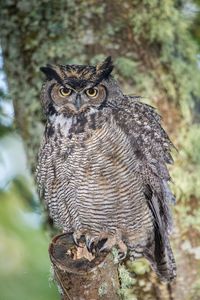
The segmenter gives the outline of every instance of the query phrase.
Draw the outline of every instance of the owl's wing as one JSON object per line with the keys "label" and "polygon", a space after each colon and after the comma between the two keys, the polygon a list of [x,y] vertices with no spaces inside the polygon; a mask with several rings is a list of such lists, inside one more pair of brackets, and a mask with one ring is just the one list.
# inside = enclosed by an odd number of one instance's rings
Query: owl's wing
{"label": "owl's wing", "polygon": [[173,145],[164,129],[161,127],[161,118],[152,106],[140,102],[139,97],[131,97],[127,96],[118,107],[113,109],[114,117],[116,122],[129,138],[132,148],[138,161],[138,175],[142,181],[145,195],[148,200],[149,206],[159,227],[161,234],[169,234],[172,227],[172,223],[169,205],[170,203],[174,203],[175,199],[168,185],[170,177],[166,164],[172,164],[173,160],[170,152]]}

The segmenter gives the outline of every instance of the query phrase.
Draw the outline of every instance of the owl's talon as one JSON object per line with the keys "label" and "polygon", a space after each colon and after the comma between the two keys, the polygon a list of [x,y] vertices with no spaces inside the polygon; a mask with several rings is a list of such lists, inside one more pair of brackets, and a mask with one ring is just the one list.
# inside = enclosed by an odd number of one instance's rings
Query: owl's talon
{"label": "owl's talon", "polygon": [[77,246],[78,248],[79,244],[78,240],[76,236],[75,237],[73,233],[73,240],[76,246]]}
{"label": "owl's talon", "polygon": [[120,262],[121,261],[125,259],[127,255],[127,251],[123,252],[120,251],[118,254],[118,258]]}
{"label": "owl's talon", "polygon": [[121,240],[120,240],[117,245],[119,249],[118,256],[119,261],[121,261],[125,259],[127,255],[127,250],[128,252],[126,244]]}
{"label": "owl's talon", "polygon": [[94,245],[95,237],[93,237],[86,235],[85,238],[86,246],[88,251],[92,253],[94,249]]}
{"label": "owl's talon", "polygon": [[102,250],[102,249],[107,241],[109,239],[106,238],[102,238],[104,239],[99,240],[95,248],[96,248],[97,251],[101,252],[105,249]]}
{"label": "owl's talon", "polygon": [[[127,255],[127,247],[124,242],[120,239],[116,239],[116,237],[114,236],[106,239],[106,241],[104,238],[104,243],[100,249],[99,248],[99,252],[107,251],[111,251],[109,250],[116,245],[119,250],[118,255],[119,262],[120,261],[124,260]],[[101,240],[100,242],[102,242]]]}
{"label": "owl's talon", "polygon": [[[113,243],[112,239],[108,240],[110,239],[104,239],[104,243],[99,249],[98,247],[99,252],[108,251],[116,244],[114,243]],[[103,241],[102,239],[100,242],[99,240],[99,244]]]}
{"label": "owl's talon", "polygon": [[79,247],[84,247],[80,245],[81,238],[83,235],[84,234],[80,231],[75,231],[73,234],[73,240],[76,246]]}

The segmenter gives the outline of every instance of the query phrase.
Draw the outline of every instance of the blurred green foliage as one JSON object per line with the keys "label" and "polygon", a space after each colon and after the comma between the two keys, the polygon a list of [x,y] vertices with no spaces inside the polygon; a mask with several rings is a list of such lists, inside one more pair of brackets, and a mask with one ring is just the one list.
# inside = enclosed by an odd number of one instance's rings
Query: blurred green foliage
{"label": "blurred green foliage", "polygon": [[54,285],[51,281],[50,264],[47,253],[48,245],[48,239],[45,233],[37,225],[36,221],[34,225],[29,221],[30,217],[33,213],[24,201],[20,192],[16,185],[12,185],[8,191],[0,191],[0,232],[1,236],[0,257],[0,264],[1,268],[0,277],[0,282],[1,300],[28,300],[32,300],[59,299],[58,294]]}
{"label": "blurred green foliage", "polygon": [[[14,129],[20,132],[25,143],[28,155],[29,163],[34,169],[40,138],[43,131],[44,118],[42,114],[39,99],[42,77],[39,71],[39,67],[48,63],[87,63],[94,64],[107,55],[112,55],[116,66],[114,73],[126,92],[143,96],[151,101],[161,112],[175,144],[179,151],[173,153],[177,164],[171,169],[173,182],[172,187],[178,199],[178,204],[175,209],[177,232],[174,247],[178,249],[176,255],[180,269],[184,266],[185,272],[178,274],[177,289],[173,289],[176,299],[192,300],[200,299],[200,289],[198,263],[193,254],[197,247],[197,243],[200,239],[200,210],[199,206],[200,192],[200,87],[200,74],[198,66],[199,44],[199,10],[200,4],[199,0],[170,0],[166,1],[150,0],[116,0],[112,1],[76,0],[72,1],[68,0],[53,1],[47,0],[36,1],[16,0],[1,1],[1,44],[5,61],[4,68],[8,76],[9,92],[9,97],[13,99],[15,111],[15,120]],[[46,252],[47,246],[40,230],[32,229],[27,226],[26,241],[22,240],[25,234],[21,232],[24,225],[20,216],[19,224],[20,229],[5,221],[12,213],[9,209],[10,197],[13,201],[13,215],[18,215],[18,206],[26,210],[12,188],[3,198],[8,199],[1,208],[5,213],[6,218],[2,224],[4,233],[11,228],[12,237],[15,231],[17,237],[13,240],[26,255],[30,250],[35,249],[32,240],[38,239],[38,253],[34,250],[35,256],[30,256],[23,265],[31,277],[27,284],[25,276],[17,281],[15,288],[21,284],[26,287],[21,293],[19,299],[32,299],[27,297],[28,283],[38,285],[34,292],[39,291],[46,285],[46,275],[49,267]],[[124,285],[121,292],[125,300],[134,290],[135,299],[169,299],[169,295],[162,296],[162,288],[152,276],[146,263],[140,262],[129,266],[133,274],[132,282],[123,271]],[[10,282],[9,275],[14,285],[14,273],[8,275],[2,277],[3,290],[7,299],[13,299],[6,293],[5,281]],[[185,256],[189,253],[194,269],[193,273],[186,271],[189,263]],[[190,242],[193,252],[180,247],[185,240]],[[5,134],[12,129],[2,123],[0,130],[1,135]],[[41,299],[50,298],[49,293],[55,293],[47,289]],[[9,239],[6,249],[12,243]],[[42,258],[37,262],[37,254]],[[40,299],[39,293],[34,299]],[[30,268],[34,269],[30,275]],[[41,280],[33,280],[41,277]],[[183,288],[182,282],[186,283]]]}
{"label": "blurred green foliage", "polygon": [[177,141],[179,145],[184,145],[184,147],[181,147],[178,153],[175,166],[172,170],[173,177],[176,179],[176,185],[173,185],[178,199],[189,199],[191,195],[195,196],[200,199],[200,181],[196,180],[200,174],[200,128],[199,124],[195,124],[188,128],[184,127],[180,130],[179,134],[179,138]]}

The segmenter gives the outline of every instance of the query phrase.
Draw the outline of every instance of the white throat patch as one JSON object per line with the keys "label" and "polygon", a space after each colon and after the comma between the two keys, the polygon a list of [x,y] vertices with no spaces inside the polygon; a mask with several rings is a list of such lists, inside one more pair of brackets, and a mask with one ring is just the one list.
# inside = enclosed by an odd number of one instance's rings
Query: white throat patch
{"label": "white throat patch", "polygon": [[[67,137],[69,134],[70,130],[73,126],[77,124],[77,116],[67,117],[62,114],[58,115],[54,114],[49,118],[51,123],[56,127],[59,127],[63,134]],[[98,112],[98,110],[94,108],[90,108],[90,110],[84,114],[86,115],[84,116],[88,116],[97,112]]]}
{"label": "white throat patch", "polygon": [[76,118],[74,117],[66,117],[62,114],[58,115],[52,115],[50,118],[51,124],[52,122],[55,126],[56,127],[60,127],[60,129],[65,136],[68,136],[70,129],[74,123],[75,125],[76,123]]}

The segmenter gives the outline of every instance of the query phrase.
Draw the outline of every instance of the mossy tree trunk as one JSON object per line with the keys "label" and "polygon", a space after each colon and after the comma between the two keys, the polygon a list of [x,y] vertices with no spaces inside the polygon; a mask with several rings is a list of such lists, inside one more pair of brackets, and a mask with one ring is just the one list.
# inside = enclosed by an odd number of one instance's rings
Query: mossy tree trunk
{"label": "mossy tree trunk", "polygon": [[[34,171],[37,154],[45,120],[43,120],[39,99],[42,76],[39,71],[39,67],[48,63],[95,63],[104,56],[112,55],[116,65],[115,71],[118,78],[126,91],[152,99],[162,112],[167,125],[173,136],[176,146],[183,147],[183,140],[193,141],[192,133],[196,137],[198,133],[191,120],[191,108],[195,101],[199,101],[199,74],[196,61],[196,47],[189,35],[188,31],[190,20],[184,13],[184,1],[132,0],[99,1],[98,4],[92,0],[81,1],[77,0],[73,1],[69,0],[51,1],[1,0],[1,19],[0,23],[1,33],[1,44],[4,60],[4,68],[7,75],[10,94],[13,100],[15,112],[15,126],[23,138],[26,147],[28,159],[32,171]],[[179,278],[184,278],[185,287],[178,278],[176,287],[165,288],[164,296],[162,296],[163,286],[158,283],[150,272],[138,274],[139,270],[133,269],[137,273],[134,286],[134,292],[139,299],[172,299],[172,294],[176,294],[175,299],[184,299],[179,297],[177,291],[185,289],[184,296],[188,300],[191,292],[186,286],[191,286],[190,277],[185,274]],[[183,186],[184,198],[178,188],[180,204],[183,209],[177,209],[177,231],[176,242],[178,266],[186,265],[184,269],[189,269],[189,263],[182,246],[182,237],[186,235],[193,246],[195,239],[189,239],[189,230],[195,226],[193,221],[188,219],[187,231],[178,220],[187,219],[190,204],[196,202],[190,199],[198,199],[196,184],[194,187],[187,190]],[[181,173],[181,181],[183,172],[190,174],[190,168],[179,160],[180,167],[177,172]],[[199,158],[197,153],[191,164],[196,165]],[[193,282],[199,276],[196,270],[193,274]],[[196,170],[193,176],[192,183],[198,178]],[[190,158],[187,148],[183,156]],[[182,126],[187,126],[181,137]],[[195,269],[195,260],[192,256],[193,265]],[[196,214],[196,208],[192,213]]]}
{"label": "mossy tree trunk", "polygon": [[[77,251],[81,250],[83,254],[83,249],[77,248],[73,241],[72,234],[62,234],[53,238],[49,248],[49,253],[54,273],[54,277],[58,285],[63,300],[96,300],[100,299],[109,300],[118,300],[121,298],[119,294],[120,288],[120,283],[118,273],[118,264],[113,264],[113,259],[112,254],[96,254],[92,260],[88,260],[82,253],[77,259]],[[85,253],[88,249],[84,249]]]}

